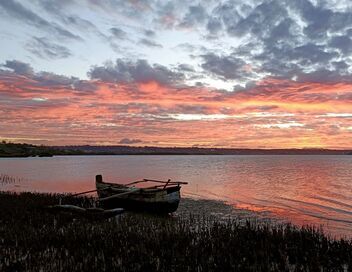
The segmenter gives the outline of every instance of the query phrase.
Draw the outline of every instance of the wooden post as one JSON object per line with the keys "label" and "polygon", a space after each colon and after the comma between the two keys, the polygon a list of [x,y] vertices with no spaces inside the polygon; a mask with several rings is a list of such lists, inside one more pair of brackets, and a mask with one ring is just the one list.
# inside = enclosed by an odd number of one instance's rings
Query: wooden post
{"label": "wooden post", "polygon": [[102,175],[96,175],[96,182],[103,182],[103,180]]}

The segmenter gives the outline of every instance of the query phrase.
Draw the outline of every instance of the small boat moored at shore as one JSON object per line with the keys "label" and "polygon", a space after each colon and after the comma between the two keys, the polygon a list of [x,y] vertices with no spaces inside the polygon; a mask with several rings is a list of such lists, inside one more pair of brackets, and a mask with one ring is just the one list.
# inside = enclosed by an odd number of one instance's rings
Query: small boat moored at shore
{"label": "small boat moored at shore", "polygon": [[[101,175],[96,175],[96,188],[99,198],[99,204],[105,208],[123,208],[127,210],[144,211],[155,213],[164,214],[175,212],[178,208],[181,196],[180,195],[181,184],[188,184],[187,182],[171,181],[172,180],[164,181],[145,179],[126,184],[120,184],[104,182]],[[159,184],[143,188],[139,187],[135,187],[135,185],[143,183],[148,183],[150,182]]]}

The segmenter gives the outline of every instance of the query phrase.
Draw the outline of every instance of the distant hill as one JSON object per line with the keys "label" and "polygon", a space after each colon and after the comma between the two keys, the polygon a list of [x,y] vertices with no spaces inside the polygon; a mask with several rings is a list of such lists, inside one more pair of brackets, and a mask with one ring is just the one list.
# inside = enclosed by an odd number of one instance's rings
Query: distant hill
{"label": "distant hill", "polygon": [[31,157],[35,156],[44,157],[50,157],[54,155],[71,155],[84,154],[84,152],[77,150],[70,149],[66,150],[61,148],[59,149],[47,146],[38,146],[29,144],[15,143],[9,143],[4,141],[0,143],[0,157]]}
{"label": "distant hill", "polygon": [[225,148],[209,148],[187,147],[144,147],[122,146],[93,146],[89,145],[69,146],[40,146],[28,144],[14,143],[9,143],[4,141],[0,143],[0,157],[34,157],[32,156],[48,157],[56,155],[352,155],[352,150],[311,149],[247,149]]}
{"label": "distant hill", "polygon": [[305,155],[309,154],[320,155],[345,155],[352,154],[352,150],[342,150],[320,149],[248,149],[226,148],[209,148],[187,147],[149,147],[117,146],[96,146],[85,145],[81,146],[56,146],[55,149],[72,150],[78,150],[88,154],[101,154],[124,155],[174,155]]}

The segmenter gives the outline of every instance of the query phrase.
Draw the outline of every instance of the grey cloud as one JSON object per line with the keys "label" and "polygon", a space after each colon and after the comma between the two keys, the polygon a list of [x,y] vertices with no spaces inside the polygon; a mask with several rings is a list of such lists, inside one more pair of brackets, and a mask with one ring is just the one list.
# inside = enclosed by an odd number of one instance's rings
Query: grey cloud
{"label": "grey cloud", "polygon": [[35,55],[41,58],[54,59],[59,59],[66,58],[72,55],[70,50],[66,47],[61,45],[50,42],[47,38],[41,37],[42,38],[37,37],[33,37],[31,41],[27,43],[27,49]]}
{"label": "grey cloud", "polygon": [[[211,15],[220,18],[228,34],[232,36],[248,37],[252,42],[235,47],[230,54],[224,54],[219,58],[209,58],[202,64],[202,68],[226,79],[240,79],[242,75],[241,70],[241,60],[251,64],[255,63],[263,76],[271,76],[288,79],[323,81],[349,80],[348,75],[348,62],[347,57],[352,51],[351,29],[352,21],[352,13],[346,9],[337,11],[319,1],[313,5],[309,0],[301,0],[293,1],[264,0],[259,2],[254,1],[248,7],[236,1],[227,1],[219,5],[212,11]],[[239,72],[239,78],[232,75]],[[318,79],[319,75],[323,77]]]}
{"label": "grey cloud", "polygon": [[295,1],[288,1],[288,5],[297,11],[308,24],[304,29],[304,33],[311,39],[326,39],[328,32],[336,32],[341,31],[348,27],[352,24],[352,13],[349,11],[335,11],[331,10],[328,6],[317,5],[313,5],[310,1],[306,0],[299,0]]}
{"label": "grey cloud", "polygon": [[334,51],[327,51],[325,47],[311,43],[309,43],[295,47],[288,45],[280,47],[274,46],[265,48],[265,50],[260,54],[253,57],[262,62],[261,69],[273,76],[276,76],[288,79],[295,77],[306,78],[308,79],[307,74],[315,73],[314,71],[320,70],[332,63],[339,55]]}
{"label": "grey cloud", "polygon": [[112,27],[114,28],[110,28],[110,32],[112,33],[113,37],[117,38],[118,39],[125,39],[127,37],[127,33],[121,29],[116,27]]}
{"label": "grey cloud", "polygon": [[[233,1],[227,1],[225,2],[220,4],[214,8],[213,13],[212,11],[213,16],[220,18],[220,19],[223,23],[228,31],[235,26],[236,26],[241,17],[237,9],[238,9],[238,5]],[[210,32],[213,27],[211,22],[210,24],[210,30],[208,26],[208,29]],[[216,25],[215,23],[215,28],[217,28]]]}
{"label": "grey cloud", "polygon": [[58,14],[62,12],[62,10],[68,6],[72,5],[75,1],[71,0],[62,0],[58,1],[46,0],[35,0],[39,5],[43,7],[46,11],[54,14],[54,13]]}
{"label": "grey cloud", "polygon": [[350,37],[346,35],[347,36],[336,36],[332,37],[329,43],[330,46],[338,49],[341,50],[342,53],[347,54],[351,53],[352,51],[352,41]]}
{"label": "grey cloud", "polygon": [[39,83],[40,84],[44,86],[54,86],[61,85],[70,86],[72,83],[73,85],[75,81],[78,81],[78,78],[73,77],[69,77],[61,75],[59,75],[49,72],[39,72],[34,75],[34,77]]}
{"label": "grey cloud", "polygon": [[186,64],[179,64],[177,67],[177,69],[181,72],[195,72],[195,71],[192,65]]}
{"label": "grey cloud", "polygon": [[80,78],[73,77],[69,77],[48,72],[38,72],[33,75],[33,79],[35,79],[36,80],[38,85],[44,86],[48,87],[63,86],[77,92],[77,94],[88,94],[95,91],[97,89],[95,85],[88,81],[78,79]]}
{"label": "grey cloud", "polygon": [[295,43],[298,38],[297,34],[300,30],[298,25],[297,24],[293,19],[289,18],[285,18],[281,21],[269,31],[269,36],[265,42],[271,44],[274,42],[283,41],[288,42]]}
{"label": "grey cloud", "polygon": [[196,5],[198,6],[190,6],[187,13],[180,24],[181,27],[191,27],[197,24],[202,23],[206,20],[207,16],[207,13],[204,7],[200,5]]}
{"label": "grey cloud", "polygon": [[338,56],[337,53],[333,52],[326,52],[324,46],[317,45],[312,43],[309,43],[304,45],[294,48],[294,50],[290,52],[289,53],[289,58],[291,59],[300,60],[304,62],[303,64],[327,63],[334,58]]}
{"label": "grey cloud", "polygon": [[[70,89],[78,94],[86,94],[96,91],[96,86],[92,83],[85,80],[81,80],[75,77],[69,77],[48,72],[35,72],[30,64],[15,60],[10,60],[12,61],[7,61],[3,64],[0,65],[2,67],[12,70],[11,74],[15,77],[19,75],[21,76],[25,76],[33,80],[32,87],[46,87],[50,88],[59,87]],[[0,69],[0,76],[10,73],[8,71]]]}
{"label": "grey cloud", "polygon": [[[238,80],[248,82],[257,76],[270,76],[301,81],[337,82],[338,80],[349,81],[349,62],[348,57],[352,51],[352,14],[348,7],[344,8],[334,9],[331,1],[318,1],[314,4],[307,0],[299,0],[295,1],[287,0],[272,0],[248,1],[248,6],[241,1],[231,0],[219,4],[209,11],[209,15],[203,23],[209,34],[208,38],[216,38],[223,27],[230,36],[246,37],[251,41],[234,47],[230,53],[222,53],[220,49],[216,54],[206,52],[199,56],[203,61],[200,66],[207,72],[219,78],[226,80]],[[246,62],[258,68],[254,73],[243,68]],[[248,88],[237,86],[236,89]]]}
{"label": "grey cloud", "polygon": [[288,16],[288,14],[286,10],[281,3],[276,1],[267,2],[265,1],[259,5],[252,10],[248,17],[242,18],[234,25],[227,25],[227,30],[229,34],[234,35],[242,36],[251,33],[259,37],[264,37],[268,35],[268,31],[274,27],[279,21]]}
{"label": "grey cloud", "polygon": [[[42,7],[51,17],[54,17],[58,20],[63,24],[77,30],[85,36],[90,35],[95,35],[101,39],[106,43],[115,51],[117,47],[113,41],[114,38],[118,38],[118,34],[122,37],[122,33],[117,33],[117,32],[112,29],[111,33],[112,35],[108,36],[103,32],[90,20],[85,19],[75,14],[70,14],[71,6],[78,6],[83,4],[75,0],[64,0],[60,1],[44,0],[36,0],[38,6]],[[89,5],[89,2],[84,3]]]}
{"label": "grey cloud", "polygon": [[74,34],[58,25],[54,23],[49,22],[36,14],[19,3],[13,0],[8,0],[4,1],[0,1],[0,6],[6,11],[8,15],[27,24],[34,26],[47,32],[51,34],[56,34],[62,37],[69,39],[78,40],[82,40],[78,35]]}
{"label": "grey cloud", "polygon": [[103,81],[114,82],[145,82],[156,81],[162,84],[175,84],[181,82],[184,78],[184,74],[171,70],[164,66],[156,64],[151,65],[145,60],[140,59],[136,61],[117,59],[115,63],[107,63],[103,66],[95,66],[91,68],[88,74],[92,79],[99,79]]}
{"label": "grey cloud", "polygon": [[215,35],[219,33],[222,29],[222,23],[220,19],[215,17],[209,19],[207,24],[206,27],[210,35]]}
{"label": "grey cloud", "polygon": [[175,16],[175,11],[177,6],[175,3],[177,2],[170,1],[166,2],[165,0],[165,2],[161,4],[161,5],[157,10],[157,17],[154,21],[160,25],[164,28],[171,28],[174,26],[175,22],[173,19]]}
{"label": "grey cloud", "polygon": [[213,74],[226,80],[231,79],[241,79],[249,74],[243,69],[246,64],[242,59],[238,58],[231,55],[225,56],[219,56],[213,53],[209,53],[201,56],[204,61],[201,65],[203,69]]}
{"label": "grey cloud", "polygon": [[155,41],[149,39],[143,38],[141,39],[140,39],[139,43],[148,47],[154,47],[161,48],[164,47],[160,44],[155,42]]}
{"label": "grey cloud", "polygon": [[330,64],[332,64],[336,71],[341,72],[346,72],[348,70],[349,66],[346,62],[342,61],[334,61]]}
{"label": "grey cloud", "polygon": [[196,50],[196,46],[193,45],[189,43],[180,43],[182,44],[178,44],[175,48],[184,50],[190,52],[192,52]]}
{"label": "grey cloud", "polygon": [[139,139],[134,139],[124,138],[120,140],[119,143],[120,144],[126,144],[128,145],[133,144],[142,143],[143,141]]}
{"label": "grey cloud", "polygon": [[63,22],[67,25],[75,27],[77,29],[86,33],[88,31],[92,33],[94,33],[101,37],[106,39],[107,37],[91,22],[78,16],[73,15],[69,16],[62,15],[61,18]]}
{"label": "grey cloud", "polygon": [[33,68],[28,64],[20,61],[14,60],[10,61],[6,61],[5,64],[2,64],[3,67],[10,69],[15,73],[21,75],[32,75],[34,72]]}
{"label": "grey cloud", "polygon": [[91,21],[84,19],[76,15],[71,15],[67,14],[68,10],[73,5],[78,4],[78,2],[74,0],[62,0],[58,1],[46,0],[36,0],[37,4],[41,7],[52,16],[56,17],[59,20],[65,25],[72,27],[80,31],[84,31],[84,34],[93,33],[106,40],[108,37],[103,34]]}
{"label": "grey cloud", "polygon": [[300,72],[302,73],[297,73],[297,81],[306,82],[320,82],[324,83],[325,82],[334,83],[343,82],[347,82],[351,83],[352,81],[352,75],[348,74],[341,74],[334,70],[330,70],[322,68],[321,69],[308,73]]}
{"label": "grey cloud", "polygon": [[146,29],[143,31],[145,36],[154,38],[156,35],[155,31]]}
{"label": "grey cloud", "polygon": [[329,27],[329,25],[333,12],[329,10],[324,9],[318,6],[315,7],[310,1],[306,0],[298,0],[288,4],[295,9],[302,17],[308,24],[304,29],[304,33],[313,39],[326,37],[326,31]]}

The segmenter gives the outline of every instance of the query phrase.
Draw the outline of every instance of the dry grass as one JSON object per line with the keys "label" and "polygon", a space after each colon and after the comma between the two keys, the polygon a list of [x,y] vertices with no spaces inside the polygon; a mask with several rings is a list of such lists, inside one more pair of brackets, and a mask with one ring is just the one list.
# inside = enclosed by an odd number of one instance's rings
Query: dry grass
{"label": "dry grass", "polygon": [[[249,223],[244,224],[231,220],[221,223],[212,218],[202,216],[164,217],[127,213],[120,217],[102,221],[90,221],[83,219],[75,219],[66,214],[55,215],[42,208],[46,205],[57,204],[59,195],[24,193],[20,194],[0,193],[0,271],[323,271],[352,271],[352,240],[332,240],[314,228],[299,228],[289,225],[274,226]],[[66,196],[63,201],[84,206],[91,206],[92,198],[74,198]]]}

